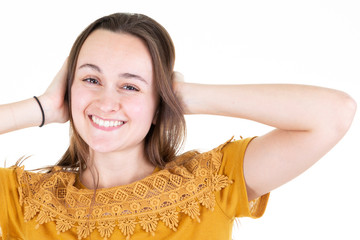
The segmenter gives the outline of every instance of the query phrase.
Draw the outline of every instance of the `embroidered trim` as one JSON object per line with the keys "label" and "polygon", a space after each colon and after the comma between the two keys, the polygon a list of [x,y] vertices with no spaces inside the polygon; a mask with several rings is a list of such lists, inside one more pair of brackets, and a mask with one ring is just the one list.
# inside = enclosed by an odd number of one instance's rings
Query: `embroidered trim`
{"label": "embroidered trim", "polygon": [[97,189],[95,196],[93,190],[83,189],[78,189],[73,186],[76,179],[75,173],[62,172],[60,167],[55,167],[51,173],[41,174],[24,171],[24,166],[16,168],[19,184],[20,203],[24,208],[24,218],[26,222],[36,217],[37,227],[42,224],[55,221],[58,233],[64,232],[76,227],[79,240],[88,237],[96,228],[103,239],[108,239],[112,234],[115,228],[119,228],[127,240],[133,235],[136,225],[140,225],[143,230],[154,235],[159,221],[163,222],[166,226],[175,231],[179,225],[178,213],[183,213],[200,223],[200,204],[208,209],[213,210],[215,206],[215,197],[214,192],[219,191],[233,182],[226,176],[217,174],[222,160],[221,150],[226,143],[211,151],[201,154],[191,153],[183,155],[176,160],[170,163],[163,169],[133,184],[106,189]]}

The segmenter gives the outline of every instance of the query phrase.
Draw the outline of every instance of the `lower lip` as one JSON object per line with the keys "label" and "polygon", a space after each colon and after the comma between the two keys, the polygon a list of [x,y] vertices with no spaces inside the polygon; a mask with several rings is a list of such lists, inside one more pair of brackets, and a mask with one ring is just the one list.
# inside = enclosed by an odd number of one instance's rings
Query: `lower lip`
{"label": "lower lip", "polygon": [[93,126],[98,129],[105,131],[113,131],[118,129],[124,125],[125,123],[122,124],[118,126],[114,127],[106,127],[98,125],[92,121],[91,116],[89,116],[90,121]]}

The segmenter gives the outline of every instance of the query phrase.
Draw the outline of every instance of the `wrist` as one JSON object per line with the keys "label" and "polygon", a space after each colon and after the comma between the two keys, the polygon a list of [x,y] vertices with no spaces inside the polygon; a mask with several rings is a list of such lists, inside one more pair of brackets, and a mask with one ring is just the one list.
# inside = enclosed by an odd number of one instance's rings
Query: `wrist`
{"label": "wrist", "polygon": [[184,114],[202,114],[207,112],[204,112],[205,106],[202,106],[205,104],[204,99],[204,95],[206,95],[206,85],[195,83],[178,82],[177,84],[175,93],[179,100],[183,109]]}
{"label": "wrist", "polygon": [[[48,98],[44,95],[40,95],[39,97],[38,95],[38,99],[42,107],[44,114],[44,125],[48,124],[53,122],[53,118],[52,115],[53,115],[50,110],[51,108],[50,109],[49,104],[50,106]],[[40,111],[39,112],[41,115]]]}
{"label": "wrist", "polygon": [[38,126],[40,127],[44,126],[45,122],[45,116],[43,108],[41,103],[37,97],[35,95],[34,98],[38,104],[41,111],[42,119],[42,121],[40,125]]}
{"label": "wrist", "polygon": [[178,100],[179,101],[184,114],[191,114],[188,108],[188,102],[187,104],[188,98],[186,95],[186,94],[187,83],[184,82],[174,81],[173,85],[173,89],[176,96]]}
{"label": "wrist", "polygon": [[54,101],[46,95],[45,94],[38,97],[39,101],[42,106],[44,113],[45,123],[44,121],[45,126],[46,124],[55,123],[60,123],[65,121],[62,121],[61,112],[61,108],[54,103]]}

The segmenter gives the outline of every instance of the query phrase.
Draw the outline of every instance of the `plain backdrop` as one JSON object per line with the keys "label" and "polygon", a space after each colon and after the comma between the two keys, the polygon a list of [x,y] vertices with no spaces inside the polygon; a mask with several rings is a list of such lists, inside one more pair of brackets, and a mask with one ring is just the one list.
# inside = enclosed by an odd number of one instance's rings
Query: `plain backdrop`
{"label": "plain backdrop", "polygon": [[[43,93],[67,56],[76,37],[86,26],[99,17],[116,12],[137,12],[146,14],[159,22],[168,30],[174,41],[177,53],[176,70],[184,73],[186,81],[212,84],[287,83],[315,85],[342,90],[351,95],[360,104],[359,70],[360,62],[360,2],[356,0],[350,1],[309,0],[301,1],[256,1],[133,1],[63,1],[0,1],[0,104],[22,100]],[[264,217],[258,220],[242,218],[234,230],[234,239],[275,239],[279,240],[298,239],[360,239],[360,193],[359,114],[357,114],[352,126],[346,136],[320,161],[300,177],[273,191]],[[0,164],[10,166],[22,155],[33,155],[25,164],[27,169],[53,164],[61,157],[68,145],[69,124],[52,124],[41,128],[36,127],[10,133],[0,136]],[[272,128],[246,120],[209,116],[187,116],[188,136],[184,151],[195,148],[203,151],[211,149],[231,138],[249,137],[266,133]]]}

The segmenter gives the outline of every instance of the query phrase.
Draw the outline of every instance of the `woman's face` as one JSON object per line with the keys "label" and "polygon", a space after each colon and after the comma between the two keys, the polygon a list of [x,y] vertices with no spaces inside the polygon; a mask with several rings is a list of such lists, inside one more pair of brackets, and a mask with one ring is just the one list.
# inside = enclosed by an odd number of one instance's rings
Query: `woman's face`
{"label": "woman's face", "polygon": [[108,152],[133,150],[144,151],[144,140],[154,120],[158,103],[158,96],[154,86],[152,62],[148,48],[142,40],[130,34],[117,33],[100,29],[91,33],[84,43],[80,51],[76,67],[75,75],[71,91],[71,99],[72,115],[75,127],[79,134],[92,150],[103,153]]}

